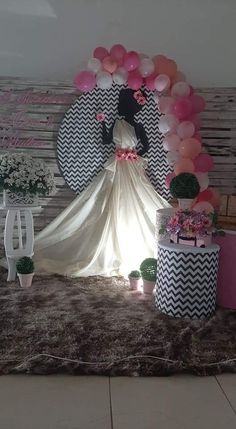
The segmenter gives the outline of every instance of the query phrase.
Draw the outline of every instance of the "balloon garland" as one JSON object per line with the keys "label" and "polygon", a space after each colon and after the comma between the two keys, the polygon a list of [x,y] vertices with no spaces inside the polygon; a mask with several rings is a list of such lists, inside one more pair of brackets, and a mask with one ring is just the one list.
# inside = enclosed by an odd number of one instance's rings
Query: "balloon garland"
{"label": "balloon garland", "polygon": [[178,70],[176,62],[163,55],[157,55],[151,58],[144,54],[140,54],[135,51],[128,51],[120,44],[115,44],[109,51],[103,47],[97,47],[93,53],[93,57],[89,59],[87,69],[80,72],[75,76],[74,83],[79,92],[90,92],[96,87],[106,90],[111,88],[112,84],[125,85],[134,90],[145,87],[154,92],[154,98],[162,115],[159,122],[159,129],[164,137],[163,142],[164,148],[167,152],[167,159],[174,171],[167,175],[165,183],[169,189],[171,181],[176,175],[188,172],[196,176],[200,186],[200,192],[193,208],[200,210],[214,211],[220,205],[220,196],[218,191],[209,187],[208,172],[214,168],[213,158],[208,154],[202,151],[202,143],[199,131],[201,124],[199,114],[205,110],[205,101],[203,97],[195,93],[193,87],[186,82],[185,74]]}

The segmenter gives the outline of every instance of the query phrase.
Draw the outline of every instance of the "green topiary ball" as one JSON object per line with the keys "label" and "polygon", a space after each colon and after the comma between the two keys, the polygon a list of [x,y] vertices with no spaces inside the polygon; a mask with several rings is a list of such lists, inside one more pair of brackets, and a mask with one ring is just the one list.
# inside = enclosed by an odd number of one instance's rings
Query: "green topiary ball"
{"label": "green topiary ball", "polygon": [[173,197],[179,199],[193,199],[197,197],[200,191],[200,186],[198,181],[195,175],[190,173],[182,173],[173,178],[170,184],[170,192]]}
{"label": "green topiary ball", "polygon": [[29,257],[22,257],[17,261],[16,266],[17,272],[20,274],[29,274],[34,272],[34,264],[33,260]]}
{"label": "green topiary ball", "polygon": [[140,268],[141,275],[144,280],[152,281],[156,281],[157,264],[157,260],[154,258],[147,258],[141,263]]}

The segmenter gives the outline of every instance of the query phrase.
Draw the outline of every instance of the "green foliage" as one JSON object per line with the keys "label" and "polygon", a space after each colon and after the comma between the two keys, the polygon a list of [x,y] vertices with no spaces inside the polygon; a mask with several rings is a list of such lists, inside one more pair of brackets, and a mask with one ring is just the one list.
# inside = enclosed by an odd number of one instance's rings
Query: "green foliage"
{"label": "green foliage", "polygon": [[33,260],[29,257],[22,257],[17,261],[16,266],[17,272],[20,274],[29,274],[34,272],[34,264]]}
{"label": "green foliage", "polygon": [[199,194],[200,190],[200,186],[197,179],[195,175],[190,173],[182,173],[173,178],[170,184],[170,191],[171,195],[175,198],[182,199],[180,198],[187,199],[194,199]]}
{"label": "green foliage", "polygon": [[130,272],[129,277],[136,278],[140,278],[141,276],[140,271],[136,270]]}
{"label": "green foliage", "polygon": [[141,275],[144,280],[153,281],[155,282],[156,280],[157,264],[157,260],[154,258],[147,258],[141,263],[140,268]]}

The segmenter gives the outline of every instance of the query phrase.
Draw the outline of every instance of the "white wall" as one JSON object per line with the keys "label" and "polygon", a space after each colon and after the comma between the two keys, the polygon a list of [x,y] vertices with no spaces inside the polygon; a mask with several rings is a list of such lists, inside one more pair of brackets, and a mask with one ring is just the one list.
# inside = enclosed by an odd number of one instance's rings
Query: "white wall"
{"label": "white wall", "polygon": [[151,55],[159,53],[163,53],[175,59],[180,67],[187,75],[189,82],[196,86],[236,86],[236,0],[47,0],[0,0],[0,75],[24,76],[48,80],[59,79],[70,79],[91,55],[94,48],[98,45],[110,46],[114,43],[123,43],[129,49],[135,49]]}

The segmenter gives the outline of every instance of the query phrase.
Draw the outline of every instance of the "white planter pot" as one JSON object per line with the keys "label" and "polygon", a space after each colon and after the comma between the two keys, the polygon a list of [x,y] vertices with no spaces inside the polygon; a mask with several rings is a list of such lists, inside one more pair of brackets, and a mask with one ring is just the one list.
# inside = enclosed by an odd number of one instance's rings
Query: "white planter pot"
{"label": "white planter pot", "polygon": [[13,193],[7,190],[3,190],[3,204],[5,207],[14,206],[37,206],[39,205],[38,201],[38,197],[36,195],[19,193]]}
{"label": "white planter pot", "polygon": [[184,210],[191,209],[194,199],[178,199],[179,207],[180,209]]}
{"label": "white planter pot", "polygon": [[150,281],[143,279],[143,290],[144,294],[148,294],[152,295],[155,287],[156,282]]}
{"label": "white planter pot", "polygon": [[130,289],[133,290],[138,290],[140,282],[140,278],[130,277],[129,275]]}
{"label": "white planter pot", "polygon": [[32,281],[34,274],[34,273],[27,274],[23,274],[17,273],[17,274],[19,278],[20,286],[23,288],[27,288],[31,287]]}

